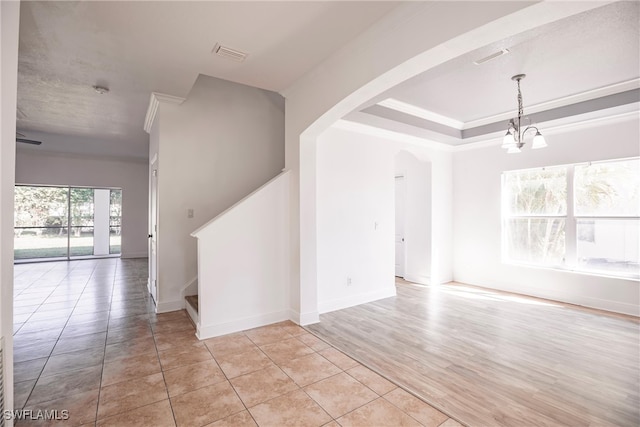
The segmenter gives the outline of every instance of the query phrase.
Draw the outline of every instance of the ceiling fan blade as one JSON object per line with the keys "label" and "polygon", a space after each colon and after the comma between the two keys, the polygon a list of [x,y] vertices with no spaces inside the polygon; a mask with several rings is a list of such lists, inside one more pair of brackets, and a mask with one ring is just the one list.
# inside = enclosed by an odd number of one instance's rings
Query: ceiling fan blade
{"label": "ceiling fan blade", "polygon": [[33,140],[22,138],[16,138],[16,142],[29,144],[36,145],[41,145],[42,143],[41,141]]}

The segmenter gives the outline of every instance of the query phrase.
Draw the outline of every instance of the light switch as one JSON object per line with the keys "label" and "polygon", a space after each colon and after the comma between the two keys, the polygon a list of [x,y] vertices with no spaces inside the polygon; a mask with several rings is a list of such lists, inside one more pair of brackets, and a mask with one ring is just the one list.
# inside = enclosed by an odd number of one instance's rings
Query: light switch
{"label": "light switch", "polygon": [[191,209],[191,208],[187,210],[187,214],[188,218],[193,218],[194,216],[194,209]]}

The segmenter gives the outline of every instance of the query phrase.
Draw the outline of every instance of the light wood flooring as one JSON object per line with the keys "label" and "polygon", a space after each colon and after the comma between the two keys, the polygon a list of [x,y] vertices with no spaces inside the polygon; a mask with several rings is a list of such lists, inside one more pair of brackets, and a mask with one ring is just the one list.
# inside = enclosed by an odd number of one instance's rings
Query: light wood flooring
{"label": "light wood flooring", "polygon": [[640,426],[640,331],[638,318],[610,314],[554,302],[461,285],[419,286],[398,281],[396,297],[321,315],[321,322],[307,327],[311,331],[367,366],[402,386],[455,419],[470,426]]}

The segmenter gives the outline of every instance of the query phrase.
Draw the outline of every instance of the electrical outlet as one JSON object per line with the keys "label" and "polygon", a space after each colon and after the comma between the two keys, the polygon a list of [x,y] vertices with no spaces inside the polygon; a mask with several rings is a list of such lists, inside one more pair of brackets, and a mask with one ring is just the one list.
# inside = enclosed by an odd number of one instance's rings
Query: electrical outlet
{"label": "electrical outlet", "polygon": [[352,279],[351,277],[347,277],[347,286],[351,286],[352,284]]}

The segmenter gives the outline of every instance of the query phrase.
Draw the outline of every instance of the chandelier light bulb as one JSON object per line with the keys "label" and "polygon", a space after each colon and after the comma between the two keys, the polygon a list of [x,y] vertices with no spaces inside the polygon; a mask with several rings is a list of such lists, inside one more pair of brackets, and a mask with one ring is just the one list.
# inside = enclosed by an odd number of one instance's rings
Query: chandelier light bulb
{"label": "chandelier light bulb", "polygon": [[538,131],[537,131],[533,139],[532,148],[533,149],[538,149],[547,147],[547,144],[542,134]]}
{"label": "chandelier light bulb", "polygon": [[510,131],[507,131],[507,132],[503,139],[503,143],[501,148],[507,149],[513,146],[515,146],[515,139],[513,135]]}

